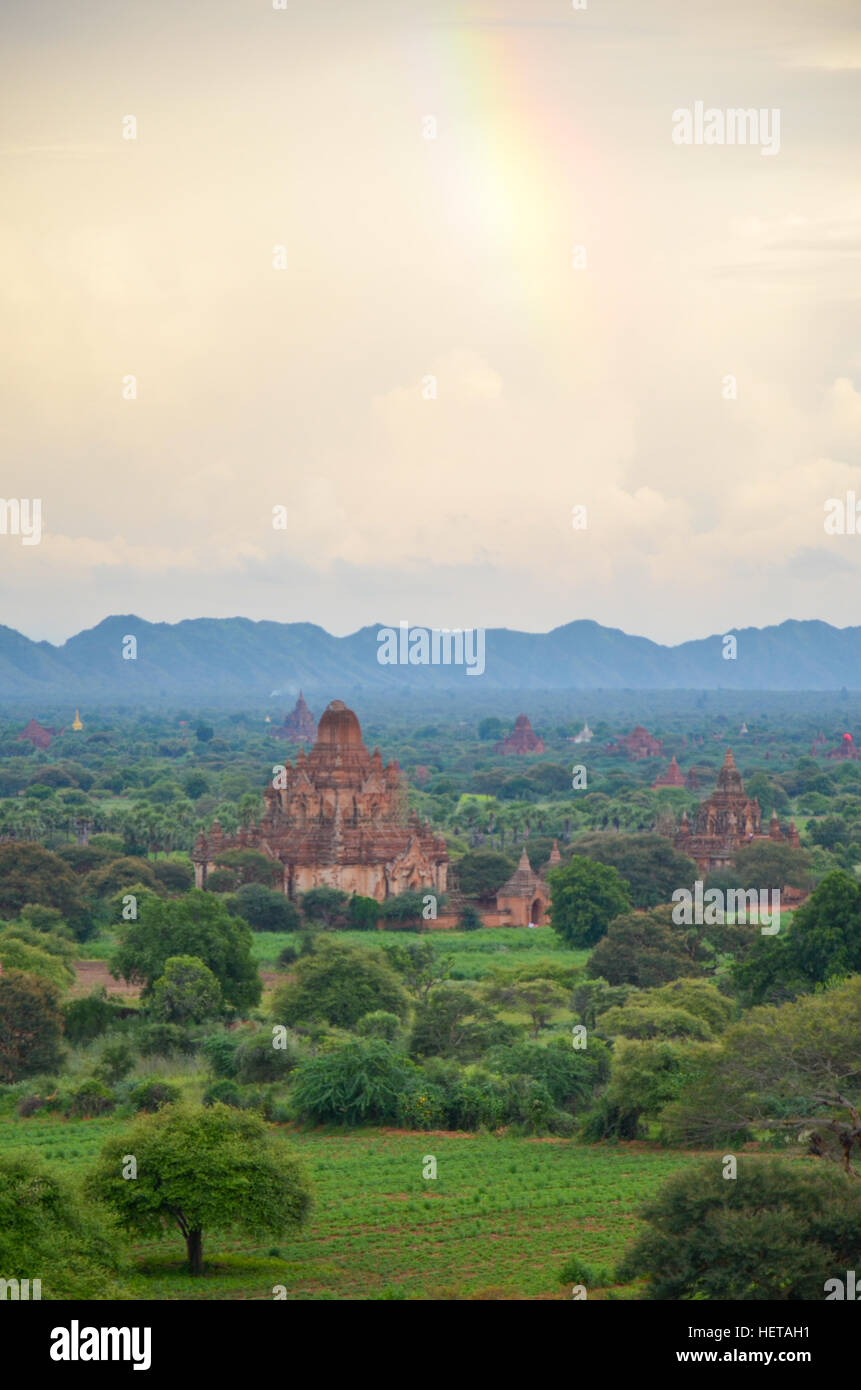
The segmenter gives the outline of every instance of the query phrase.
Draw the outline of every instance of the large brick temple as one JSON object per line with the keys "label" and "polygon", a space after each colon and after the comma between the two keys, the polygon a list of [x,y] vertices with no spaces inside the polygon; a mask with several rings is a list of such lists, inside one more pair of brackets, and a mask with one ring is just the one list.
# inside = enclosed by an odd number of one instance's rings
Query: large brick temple
{"label": "large brick temple", "polygon": [[793,821],[785,828],[780,827],[776,814],[772,814],[767,833],[763,829],[758,800],[748,798],[731,750],[727,749],[723,765],[718,775],[715,793],[700,804],[692,830],[685,812],[673,843],[676,849],[694,859],[701,873],[729,866],[737,848],[766,840],[786,843],[795,848],[801,847],[798,833]]}
{"label": "large brick temple", "polygon": [[358,717],[338,699],[330,702],[319,722],[315,744],[308,755],[300,748],[295,765],[286,764],[285,770],[265,792],[266,809],[260,823],[226,838],[215,821],[207,835],[200,834],[192,852],[197,887],[205,888],[207,876],[225,849],[254,849],[283,865],[283,891],[292,898],[312,888],[327,886],[381,900],[405,892],[426,888],[442,893],[446,889],[448,858],[444,841],[409,811],[405,778],[396,761],[384,765],[378,748],[371,756],[363,743]]}

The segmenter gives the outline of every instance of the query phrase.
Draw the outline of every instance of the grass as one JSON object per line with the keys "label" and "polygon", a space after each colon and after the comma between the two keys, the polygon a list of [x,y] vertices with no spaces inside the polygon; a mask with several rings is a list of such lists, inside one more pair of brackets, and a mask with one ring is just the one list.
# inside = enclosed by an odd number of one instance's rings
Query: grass
{"label": "grass", "polygon": [[[453,978],[466,980],[483,978],[494,967],[512,968],[530,957],[546,959],[568,966],[583,965],[591,953],[587,950],[579,951],[562,946],[556,933],[548,926],[532,930],[511,928],[483,928],[472,932],[441,930],[420,933],[387,931],[367,932],[337,931],[332,937],[364,946],[384,946],[392,941],[404,944],[429,941],[438,956],[451,956]],[[301,933],[258,933],[254,934],[252,954],[258,966],[273,969],[281,951],[288,945],[298,946]]]}
{"label": "grass", "polygon": [[[138,1299],[272,1299],[275,1285],[285,1286],[287,1299],[557,1299],[571,1293],[557,1281],[559,1268],[572,1253],[591,1265],[613,1268],[639,1229],[638,1209],[671,1175],[691,1163],[691,1154],[635,1144],[579,1146],[569,1141],[362,1129],[351,1132],[280,1128],[284,1141],[303,1157],[314,1184],[316,1204],[307,1228],[297,1236],[256,1241],[213,1234],[204,1238],[205,1274],[195,1281],[183,1270],[184,1246],[178,1231],[162,1241],[135,1242],[129,1287]],[[24,1119],[0,1119],[0,1151],[27,1146],[73,1177],[81,1178],[106,1140],[126,1123],[110,1118],[71,1122],[57,1117]],[[422,1178],[425,1157],[437,1159],[437,1179]]]}

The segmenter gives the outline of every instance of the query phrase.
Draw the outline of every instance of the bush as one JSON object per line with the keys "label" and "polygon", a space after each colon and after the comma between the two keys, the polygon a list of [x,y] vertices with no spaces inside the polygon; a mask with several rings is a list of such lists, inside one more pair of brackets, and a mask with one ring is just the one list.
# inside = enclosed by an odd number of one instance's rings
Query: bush
{"label": "bush", "polygon": [[327,928],[344,928],[348,923],[348,909],[349,897],[346,893],[336,889],[324,886],[310,890],[302,895],[301,904],[303,914],[306,920],[320,923]]}
{"label": "bush", "polygon": [[383,1010],[375,1010],[363,1016],[356,1024],[356,1031],[359,1036],[380,1038],[390,1042],[396,1038],[401,1026],[401,1022],[397,1015]]}
{"label": "bush", "polygon": [[[264,1032],[243,1039],[236,1050],[236,1078],[240,1083],[259,1082],[270,1082],[282,1080],[297,1066],[301,1056],[298,1041],[288,1033],[275,1035],[271,1032]],[[275,1041],[282,1041],[287,1045],[275,1047]]]}
{"label": "bush", "polygon": [[219,1102],[236,1108],[241,1108],[241,1094],[240,1089],[236,1081],[226,1077],[222,1077],[209,1085],[205,1090],[202,1097],[203,1105],[210,1106]]}
{"label": "bush", "polygon": [[192,1054],[195,1049],[194,1043],[187,1031],[178,1025],[171,1023],[148,1023],[137,1025],[132,1036],[133,1044],[140,1055],[147,1057],[152,1056],[166,1057]]}
{"label": "bush", "polygon": [[642,1211],[648,1226],[629,1251],[618,1276],[623,1279],[647,1278],[644,1298],[673,1301],[694,1299],[759,1301],[822,1300],[829,1282],[855,1267],[861,1239],[861,1189],[835,1166],[741,1157],[738,1181],[725,1181],[720,1164],[711,1159],[672,1177]]}
{"label": "bush", "polygon": [[272,1019],[288,1024],[321,1019],[343,1028],[352,1028],[363,1015],[381,1009],[403,1017],[407,1008],[407,997],[399,981],[386,960],[376,951],[369,951],[344,942],[329,939],[312,955],[303,958],[297,966],[296,980],[282,987],[273,999]]}
{"label": "bush", "polygon": [[461,911],[458,920],[458,926],[460,930],[471,931],[482,928],[483,924],[480,914],[476,908],[470,904],[466,904]]}
{"label": "bush", "polygon": [[177,1102],[181,1095],[181,1089],[176,1083],[154,1078],[146,1078],[133,1087],[129,1093],[129,1100],[136,1111],[155,1112],[165,1105]]}
{"label": "bush", "polygon": [[241,1039],[236,1034],[216,1033],[204,1038],[201,1045],[201,1052],[214,1075],[218,1078],[232,1078],[236,1077],[237,1061],[237,1052]]}
{"label": "bush", "polygon": [[415,1088],[401,1096],[399,1103],[398,1124],[410,1129],[425,1130],[436,1129],[445,1126],[448,1108],[445,1092],[440,1088],[417,1081]]}
{"label": "bush", "polygon": [[380,904],[373,898],[353,894],[350,899],[348,910],[348,925],[351,930],[374,930],[378,927],[380,915]]}
{"label": "bush", "polygon": [[254,931],[287,932],[297,929],[300,924],[300,916],[298,908],[285,894],[255,882],[242,884],[228,905],[228,910],[244,919]]}
{"label": "bush", "polygon": [[81,1084],[67,1095],[64,1106],[64,1113],[71,1118],[90,1118],[109,1113],[114,1109],[116,1104],[113,1094],[103,1082],[94,1077]]}
{"label": "bush", "polygon": [[191,866],[179,861],[170,860],[166,861],[156,861],[152,866],[153,873],[158,882],[170,893],[177,894],[189,891],[194,883],[194,872]]}
{"label": "bush", "polygon": [[123,1012],[123,1006],[107,999],[106,991],[103,986],[88,996],[69,1001],[64,1006],[63,1011],[65,1036],[71,1044],[86,1044],[105,1033],[112,1025],[119,1020]]}
{"label": "bush", "polygon": [[292,1093],[292,1100],[297,1113],[302,1117],[323,1124],[393,1123],[399,1115],[403,1096],[412,1092],[416,1068],[382,1039],[353,1040],[323,1055],[303,1061],[297,1068]]}

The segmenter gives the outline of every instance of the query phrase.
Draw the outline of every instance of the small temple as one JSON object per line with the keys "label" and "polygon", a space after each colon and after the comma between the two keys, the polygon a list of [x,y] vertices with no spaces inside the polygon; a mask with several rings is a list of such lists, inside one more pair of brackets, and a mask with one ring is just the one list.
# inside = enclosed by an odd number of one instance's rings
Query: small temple
{"label": "small temple", "polygon": [[546,881],[546,874],[561,863],[561,856],[555,839],[548,862],[536,873],[531,866],[524,846],[517,869],[505,884],[498,890],[496,898],[497,911],[505,920],[500,924],[522,927],[543,925],[550,900],[550,888]]}
{"label": "small temple", "polygon": [[313,744],[316,733],[316,723],[304,699],[301,689],[297,702],[292,712],[284,718],[283,724],[279,726],[273,726],[269,731],[271,736],[287,739],[291,742]]}
{"label": "small temple", "polygon": [[589,727],[587,720],[582,729],[575,735],[568,740],[578,744],[591,742],[594,736],[593,732]]}
{"label": "small temple", "polygon": [[642,726],[637,726],[627,735],[620,739],[614,744],[607,744],[606,751],[611,754],[626,755],[632,762],[649,757],[662,755],[662,741],[656,739]]}
{"label": "small temple", "polygon": [[845,732],[842,736],[840,744],[835,748],[828,751],[825,755],[827,759],[850,760],[856,760],[861,756],[855,744],[851,733]]}
{"label": "small temple", "polygon": [[32,717],[25,729],[17,735],[17,741],[28,741],[37,749],[44,750],[48,748],[53,738],[57,734],[57,730],[52,727],[43,727]]}
{"label": "small temple", "polygon": [[757,800],[748,798],[731,750],[727,749],[723,765],[718,775],[716,791],[699,805],[693,830],[685,811],[674,839],[675,848],[695,860],[699,871],[705,874],[713,870],[729,866],[737,850],[746,845],[767,840],[785,843],[800,849],[799,835],[793,821],[785,828],[780,826],[777,816],[773,811],[767,832],[762,829],[761,811]]}
{"label": "small temple", "polygon": [[685,779],[678,765],[674,754],[667,769],[659,775],[651,785],[651,789],[656,790],[663,787],[685,788]]}
{"label": "small temple", "polygon": [[378,748],[371,756],[363,743],[358,718],[341,700],[333,700],[322,714],[310,754],[300,748],[294,766],[288,764],[264,793],[266,809],[259,823],[240,830],[236,836],[224,836],[218,821],[198,837],[192,852],[197,888],[205,888],[207,877],[227,849],[254,849],[282,866],[282,891],[291,898],[317,887],[326,886],[382,900],[400,893],[428,888],[442,893],[446,889],[449,860],[444,841],[409,808],[405,777],[396,761],[384,765]]}
{"label": "small temple", "polygon": [[512,732],[503,740],[494,745],[493,752],[505,755],[541,754],[545,752],[545,746],[542,738],[534,733],[528,716],[520,713],[517,717]]}

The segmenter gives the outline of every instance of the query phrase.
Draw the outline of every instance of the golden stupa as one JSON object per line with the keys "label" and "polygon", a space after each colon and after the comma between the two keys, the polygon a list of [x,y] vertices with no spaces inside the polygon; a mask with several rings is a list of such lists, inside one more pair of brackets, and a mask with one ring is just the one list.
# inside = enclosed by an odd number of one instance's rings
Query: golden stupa
{"label": "golden stupa", "polygon": [[75,718],[71,727],[75,731],[80,731],[84,728],[79,714],[79,711],[76,707],[75,714]]}

